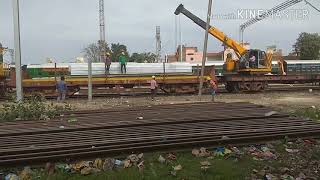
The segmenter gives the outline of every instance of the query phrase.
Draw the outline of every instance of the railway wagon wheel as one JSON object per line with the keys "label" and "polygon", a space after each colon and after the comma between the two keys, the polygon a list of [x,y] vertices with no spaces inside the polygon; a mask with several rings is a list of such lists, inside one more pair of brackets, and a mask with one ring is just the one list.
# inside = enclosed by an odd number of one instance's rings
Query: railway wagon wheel
{"label": "railway wagon wheel", "polygon": [[228,92],[233,93],[239,93],[241,91],[240,88],[240,87],[238,82],[228,82],[225,84],[225,88]]}

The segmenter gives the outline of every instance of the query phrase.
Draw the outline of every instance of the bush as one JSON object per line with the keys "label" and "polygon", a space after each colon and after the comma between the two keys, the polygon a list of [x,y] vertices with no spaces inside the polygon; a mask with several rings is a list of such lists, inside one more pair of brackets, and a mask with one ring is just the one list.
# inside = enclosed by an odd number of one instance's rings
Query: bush
{"label": "bush", "polygon": [[306,108],[297,110],[294,114],[296,116],[306,118],[313,120],[319,121],[320,119],[320,109],[315,107],[309,107],[311,108]]}
{"label": "bush", "polygon": [[0,113],[0,121],[4,121],[25,120],[47,120],[55,117],[58,116],[65,111],[71,110],[70,105],[66,104],[62,106],[50,104],[46,102],[44,98],[40,96],[33,96],[29,98],[17,103],[12,103],[3,105],[3,108],[1,108]]}

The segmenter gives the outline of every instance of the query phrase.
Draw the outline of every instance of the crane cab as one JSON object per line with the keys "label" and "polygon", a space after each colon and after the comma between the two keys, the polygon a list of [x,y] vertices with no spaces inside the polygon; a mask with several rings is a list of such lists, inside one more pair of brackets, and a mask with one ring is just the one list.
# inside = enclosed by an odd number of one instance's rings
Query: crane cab
{"label": "crane cab", "polygon": [[[244,55],[241,56],[239,61],[237,62],[233,60],[229,58],[227,58],[226,65],[225,65],[227,73],[232,71],[238,73],[260,74],[264,74],[271,73],[272,69],[271,68],[272,55],[267,55],[265,51],[263,51],[256,49],[250,49],[252,50],[247,50]],[[235,63],[236,62],[237,65],[233,66],[231,65]],[[234,67],[235,68],[230,68],[230,67]]]}

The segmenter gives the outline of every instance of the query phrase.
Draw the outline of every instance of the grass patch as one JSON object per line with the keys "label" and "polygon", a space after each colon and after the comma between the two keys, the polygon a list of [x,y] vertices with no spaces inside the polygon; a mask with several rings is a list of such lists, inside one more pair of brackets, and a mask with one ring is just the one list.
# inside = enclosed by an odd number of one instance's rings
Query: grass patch
{"label": "grass patch", "polygon": [[45,99],[41,96],[33,96],[20,102],[15,102],[4,104],[0,109],[0,121],[4,122],[5,121],[26,120],[47,120],[55,117],[61,114],[62,112],[70,110],[70,105],[66,104],[62,105],[55,105],[52,103],[47,103]]}
{"label": "grass patch", "polygon": [[299,117],[306,118],[320,122],[320,109],[315,107],[312,107],[308,108],[303,108],[296,111],[291,115],[293,115]]}

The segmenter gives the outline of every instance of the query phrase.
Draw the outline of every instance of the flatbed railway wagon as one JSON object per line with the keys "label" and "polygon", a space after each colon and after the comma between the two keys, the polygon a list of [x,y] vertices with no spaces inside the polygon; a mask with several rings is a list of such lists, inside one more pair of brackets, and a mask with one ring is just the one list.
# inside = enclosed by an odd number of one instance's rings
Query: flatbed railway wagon
{"label": "flatbed railway wagon", "polygon": [[[103,89],[114,90],[115,93],[120,92],[121,89],[144,88],[150,86],[150,81],[152,80],[152,76],[155,75],[160,88],[163,92],[168,93],[193,93],[198,91],[198,85],[200,81],[200,73],[169,73],[165,73],[153,74],[142,74],[120,75],[98,75],[94,76],[92,80],[93,88],[98,89]],[[22,79],[23,86],[23,90],[26,95],[35,94],[40,94],[46,96],[52,96],[56,95],[56,85],[60,78],[60,76],[40,78],[32,78],[28,77],[27,71],[23,68],[23,81]],[[68,95],[71,96],[75,94],[81,90],[79,89],[86,89],[88,86],[88,76],[70,76],[65,76],[68,87]],[[15,89],[15,73],[14,68],[11,68],[10,78],[8,79],[6,84],[11,89]],[[205,78],[210,77],[215,77],[214,72],[215,69],[213,65],[205,69]],[[208,86],[206,81],[204,87]]]}

